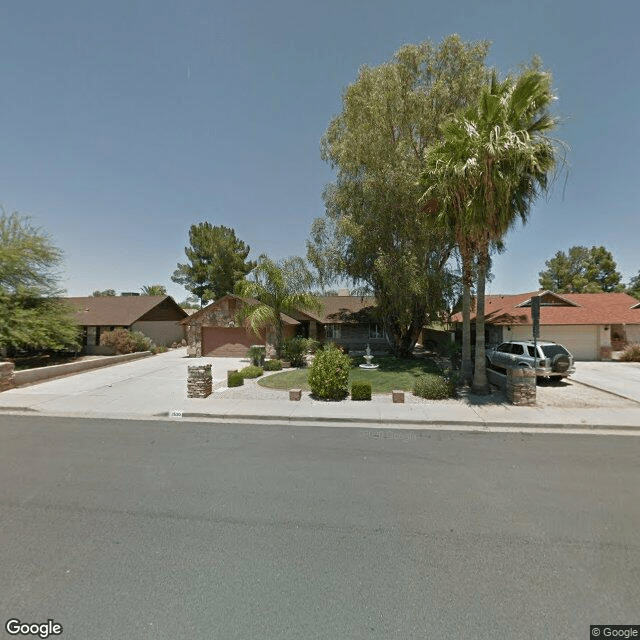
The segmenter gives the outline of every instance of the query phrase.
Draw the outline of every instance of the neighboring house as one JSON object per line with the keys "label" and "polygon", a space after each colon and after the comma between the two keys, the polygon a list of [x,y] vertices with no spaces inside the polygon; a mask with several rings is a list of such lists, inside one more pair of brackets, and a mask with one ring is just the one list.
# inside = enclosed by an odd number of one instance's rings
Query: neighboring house
{"label": "neighboring house", "polygon": [[[487,328],[487,342],[494,345],[511,340],[530,340],[533,336],[533,325],[531,313],[531,296],[539,295],[541,299],[540,326],[540,339],[560,343],[570,350],[576,360],[610,360],[612,351],[621,350],[627,343],[640,343],[640,305],[637,300],[625,293],[558,293],[547,291],[537,291],[528,293],[509,295],[487,295],[485,299],[485,320]],[[462,313],[457,313],[451,319],[459,330],[462,324]],[[475,314],[471,313],[472,329],[475,325]]]}
{"label": "neighboring house", "polygon": [[169,346],[175,342],[180,342],[184,337],[184,328],[181,322],[187,315],[170,296],[144,296],[120,296],[72,297],[64,299],[76,309],[74,317],[83,330],[83,345],[85,353],[98,353],[106,351],[100,344],[100,337],[105,332],[119,327],[141,332],[159,346]]}
{"label": "neighboring house", "polygon": [[[368,343],[374,352],[387,348],[387,342],[380,323],[375,320],[375,303],[373,298],[364,298],[353,296],[329,296],[320,298],[324,309],[319,313],[300,311],[293,312],[289,315],[281,314],[284,325],[284,338],[298,335],[315,338],[321,341],[332,341],[345,347],[351,351],[365,349]],[[259,336],[247,328],[236,324],[236,314],[244,304],[257,304],[256,300],[247,299],[232,295],[227,295],[182,321],[187,330],[188,355],[193,357],[206,356],[224,356],[243,357],[252,344],[266,345],[269,356],[273,351],[273,332],[269,330]]]}

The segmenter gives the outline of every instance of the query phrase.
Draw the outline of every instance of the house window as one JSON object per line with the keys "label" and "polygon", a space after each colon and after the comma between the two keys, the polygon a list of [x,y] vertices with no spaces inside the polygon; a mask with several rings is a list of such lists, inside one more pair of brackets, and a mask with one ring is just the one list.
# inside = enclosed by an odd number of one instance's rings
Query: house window
{"label": "house window", "polygon": [[325,338],[329,340],[335,340],[341,338],[341,328],[340,324],[326,324],[325,327]]}
{"label": "house window", "polygon": [[378,323],[369,323],[369,339],[381,339],[383,336],[383,331],[382,326]]}

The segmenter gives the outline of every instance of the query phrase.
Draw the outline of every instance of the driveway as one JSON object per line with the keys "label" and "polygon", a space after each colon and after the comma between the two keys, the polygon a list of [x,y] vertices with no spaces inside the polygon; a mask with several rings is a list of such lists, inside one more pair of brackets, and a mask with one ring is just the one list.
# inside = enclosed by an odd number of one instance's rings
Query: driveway
{"label": "driveway", "polygon": [[576,372],[571,377],[574,381],[584,384],[625,397],[640,403],[640,363],[632,363],[613,361],[609,362],[575,362]]}
{"label": "driveway", "polygon": [[249,364],[248,359],[232,358],[187,358],[185,347],[142,359],[77,374],[7,391],[0,394],[0,407],[11,408],[32,409],[45,413],[69,413],[87,415],[98,412],[103,415],[111,413],[115,416],[127,414],[153,414],[181,407],[186,397],[187,366],[211,364],[214,383],[226,380],[227,370],[241,368]]}

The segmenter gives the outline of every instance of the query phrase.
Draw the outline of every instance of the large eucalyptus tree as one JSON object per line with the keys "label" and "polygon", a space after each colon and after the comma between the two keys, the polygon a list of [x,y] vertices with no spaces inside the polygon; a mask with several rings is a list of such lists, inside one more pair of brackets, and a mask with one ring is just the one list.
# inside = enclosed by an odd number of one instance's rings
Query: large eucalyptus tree
{"label": "large eucalyptus tree", "polygon": [[402,47],[391,61],[376,67],[361,67],[357,80],[343,91],[343,110],[330,124],[322,142],[322,155],[337,171],[336,180],[325,189],[326,217],[315,222],[307,256],[323,275],[332,274],[365,285],[377,298],[379,312],[395,353],[401,356],[409,354],[424,324],[437,319],[445,308],[453,279],[447,264],[455,243],[449,230],[433,223],[420,208],[419,199],[422,191],[418,180],[424,168],[424,153],[428,147],[441,139],[440,124],[454,112],[474,102],[487,77],[485,65],[488,42],[466,43],[453,34],[436,47],[430,42]]}

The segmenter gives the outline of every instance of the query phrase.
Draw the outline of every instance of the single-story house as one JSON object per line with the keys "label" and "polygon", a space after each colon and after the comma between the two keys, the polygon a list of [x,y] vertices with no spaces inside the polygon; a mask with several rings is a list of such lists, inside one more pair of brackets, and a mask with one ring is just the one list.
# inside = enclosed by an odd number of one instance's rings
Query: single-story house
{"label": "single-story house", "polygon": [[82,339],[84,351],[88,353],[99,353],[106,350],[100,346],[100,338],[103,333],[120,327],[141,332],[159,346],[168,346],[185,338],[184,327],[181,322],[188,315],[174,300],[171,296],[149,296],[107,296],[73,297],[63,299],[75,308],[74,318],[83,329]]}
{"label": "single-story house", "polygon": [[[375,303],[374,298],[342,295],[321,297],[323,308],[319,313],[298,310],[289,315],[281,314],[285,338],[297,335],[315,338],[321,341],[332,341],[352,351],[365,349],[367,344],[375,351],[386,350],[387,344],[381,325],[375,318]],[[256,304],[257,301],[228,294],[182,321],[187,333],[187,354],[194,357],[205,356],[223,356],[244,357],[250,345],[261,344],[267,346],[267,351],[271,356],[274,335],[271,330],[257,337],[249,328],[236,324],[236,314],[244,304]]]}
{"label": "single-story house", "polygon": [[[540,339],[560,343],[570,350],[577,360],[610,360],[612,351],[623,349],[627,343],[640,343],[640,303],[634,298],[625,293],[555,293],[548,290],[511,295],[486,295],[485,302],[486,339],[488,344],[496,345],[504,341],[533,339],[533,323],[531,313],[531,298],[536,295],[540,297]],[[462,327],[462,315],[460,311],[451,318],[457,330]],[[471,313],[472,331],[475,324],[475,313]]]}

